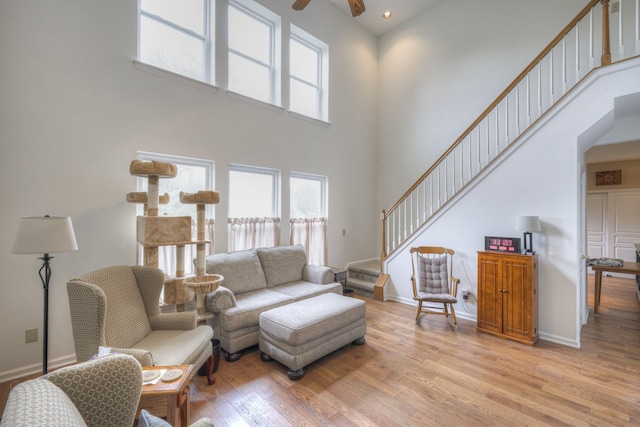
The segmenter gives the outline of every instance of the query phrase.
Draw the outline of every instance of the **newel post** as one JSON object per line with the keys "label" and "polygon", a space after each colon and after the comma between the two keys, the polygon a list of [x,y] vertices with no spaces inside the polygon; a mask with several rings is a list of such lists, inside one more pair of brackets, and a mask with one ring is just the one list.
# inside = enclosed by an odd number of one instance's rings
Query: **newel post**
{"label": "newel post", "polygon": [[386,257],[387,256],[386,251],[386,235],[385,231],[386,227],[386,214],[385,210],[382,210],[380,217],[380,218],[382,222],[382,244],[381,259],[381,263]]}
{"label": "newel post", "polygon": [[602,8],[602,49],[601,66],[611,65],[610,37],[609,14],[609,0],[601,0]]}

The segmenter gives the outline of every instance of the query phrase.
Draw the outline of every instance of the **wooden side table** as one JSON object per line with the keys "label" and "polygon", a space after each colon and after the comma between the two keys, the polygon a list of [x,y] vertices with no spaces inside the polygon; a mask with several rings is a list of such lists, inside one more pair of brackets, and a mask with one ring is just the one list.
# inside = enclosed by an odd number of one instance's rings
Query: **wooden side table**
{"label": "wooden side table", "polygon": [[190,417],[190,401],[189,386],[191,379],[191,373],[195,369],[195,365],[179,365],[177,366],[147,366],[143,367],[143,371],[151,370],[170,369],[182,369],[182,376],[176,380],[171,382],[165,382],[160,379],[156,384],[148,384],[143,386],[139,405],[138,406],[138,414],[141,409],[146,409],[151,413],[157,416],[165,416],[164,409],[166,409],[166,417],[168,422],[174,427],[183,426],[188,426]]}
{"label": "wooden side table", "polygon": [[333,270],[335,277],[335,279],[334,277],[335,282],[340,282],[344,281],[343,284],[343,294],[348,294],[354,292],[352,289],[347,289],[347,284],[348,270],[336,267],[329,267]]}

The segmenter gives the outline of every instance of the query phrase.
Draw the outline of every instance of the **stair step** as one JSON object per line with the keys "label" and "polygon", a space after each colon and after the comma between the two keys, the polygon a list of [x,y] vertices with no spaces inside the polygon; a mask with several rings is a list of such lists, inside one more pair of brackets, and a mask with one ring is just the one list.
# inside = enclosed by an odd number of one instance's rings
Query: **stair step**
{"label": "stair step", "polygon": [[349,277],[347,280],[347,289],[352,289],[356,294],[371,298],[373,298],[374,294],[374,283],[369,281],[356,278]]}
{"label": "stair step", "polygon": [[347,289],[353,289],[355,293],[366,297],[373,298],[374,296],[374,286],[380,274],[380,266],[379,261],[370,261],[351,265],[348,268],[349,272],[347,282]]}

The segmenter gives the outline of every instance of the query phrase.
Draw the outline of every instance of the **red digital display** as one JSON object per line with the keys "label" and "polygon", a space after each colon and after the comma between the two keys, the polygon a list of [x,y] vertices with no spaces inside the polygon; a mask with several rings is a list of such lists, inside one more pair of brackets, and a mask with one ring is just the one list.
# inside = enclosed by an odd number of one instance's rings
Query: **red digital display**
{"label": "red digital display", "polygon": [[485,250],[490,250],[503,252],[507,252],[520,253],[520,238],[490,237],[486,236],[485,239]]}

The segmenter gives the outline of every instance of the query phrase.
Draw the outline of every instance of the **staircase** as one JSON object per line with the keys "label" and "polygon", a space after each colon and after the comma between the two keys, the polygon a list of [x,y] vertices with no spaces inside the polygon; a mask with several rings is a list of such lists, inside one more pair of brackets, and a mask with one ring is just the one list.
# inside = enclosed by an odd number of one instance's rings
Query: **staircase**
{"label": "staircase", "polygon": [[[449,203],[456,200],[495,164],[497,159],[507,153],[515,143],[578,84],[598,68],[640,55],[640,37],[626,36],[629,31],[637,31],[637,24],[640,20],[640,2],[630,0],[619,0],[619,10],[613,33],[619,44],[612,54],[610,47],[609,0],[591,0],[584,8],[443,154],[406,192],[391,208],[381,211],[382,239],[381,262],[385,260],[416,234]],[[600,59],[595,52],[597,29],[602,31],[601,51]]]}

